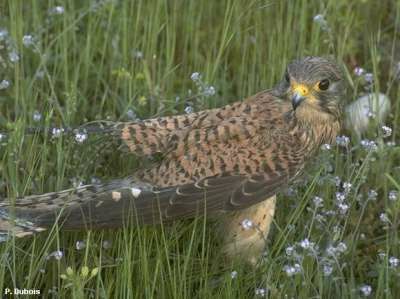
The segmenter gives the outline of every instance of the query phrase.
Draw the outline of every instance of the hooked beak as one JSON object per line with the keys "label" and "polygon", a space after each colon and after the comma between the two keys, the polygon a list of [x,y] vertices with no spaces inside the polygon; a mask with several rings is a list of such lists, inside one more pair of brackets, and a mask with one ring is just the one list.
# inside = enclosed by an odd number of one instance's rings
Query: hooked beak
{"label": "hooked beak", "polygon": [[297,110],[296,109],[306,98],[309,94],[309,90],[308,87],[303,84],[300,84],[296,82],[293,82],[291,86],[292,94],[292,104],[293,110]]}
{"label": "hooked beak", "polygon": [[296,109],[301,103],[305,98],[304,96],[296,92],[295,92],[292,97],[292,104],[293,110],[297,110]]}

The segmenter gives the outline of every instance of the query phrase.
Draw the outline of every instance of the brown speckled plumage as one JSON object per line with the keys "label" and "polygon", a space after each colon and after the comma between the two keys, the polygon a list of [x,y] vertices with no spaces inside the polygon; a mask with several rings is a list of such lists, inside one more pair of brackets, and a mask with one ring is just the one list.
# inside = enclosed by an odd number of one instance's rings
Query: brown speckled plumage
{"label": "brown speckled plumage", "polygon": [[[91,185],[65,191],[17,199],[12,209],[8,201],[0,203],[0,228],[3,232],[10,231],[9,214],[15,213],[16,219],[29,222],[21,232],[24,236],[31,225],[33,231],[51,226],[58,217],[65,228],[103,227],[118,227],[128,221],[149,224],[189,217],[202,213],[214,214],[245,209],[274,195],[303,169],[307,161],[323,143],[331,143],[339,132],[341,112],[339,100],[343,92],[343,86],[340,69],[331,60],[315,57],[307,57],[289,65],[284,79],[273,89],[261,92],[245,100],[221,108],[184,115],[173,116],[128,123],[118,123],[112,126],[112,136],[123,141],[127,149],[137,155],[146,157],[160,152],[164,158],[160,162],[147,169],[138,170],[130,178],[113,181],[104,185]],[[319,89],[318,84],[325,79],[330,81],[330,90]],[[299,87],[305,94],[298,95]]]}

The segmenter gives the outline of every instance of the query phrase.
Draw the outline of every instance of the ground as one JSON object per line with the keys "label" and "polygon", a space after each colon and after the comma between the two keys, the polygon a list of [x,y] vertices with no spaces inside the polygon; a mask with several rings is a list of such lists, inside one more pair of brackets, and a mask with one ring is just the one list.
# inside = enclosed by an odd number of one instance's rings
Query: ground
{"label": "ground", "polygon": [[94,120],[128,120],[181,113],[222,106],[273,86],[283,74],[286,62],[309,54],[331,56],[344,64],[349,93],[344,102],[349,103],[366,92],[383,92],[391,98],[392,108],[385,125],[392,129],[391,135],[375,123],[360,141],[354,136],[340,138],[330,149],[326,146],[308,170],[305,179],[277,197],[276,216],[262,263],[255,269],[239,260],[226,264],[221,247],[221,241],[213,228],[215,223],[201,219],[177,223],[169,227],[127,228],[115,231],[50,232],[23,240],[12,240],[1,244],[0,288],[36,289],[56,297],[130,298],[251,298],[255,297],[318,298],[377,297],[395,298],[400,291],[398,282],[400,273],[399,212],[400,171],[397,127],[400,123],[399,104],[399,48],[400,2],[367,0],[305,1],[113,1],[18,1],[8,0],[0,2],[0,129],[11,133],[0,138],[0,197],[12,197],[58,190],[84,182],[126,176],[136,167],[135,157],[123,155],[109,147],[102,147],[106,138],[97,139],[83,132],[59,136],[23,135],[27,127],[63,126],[72,127]]}

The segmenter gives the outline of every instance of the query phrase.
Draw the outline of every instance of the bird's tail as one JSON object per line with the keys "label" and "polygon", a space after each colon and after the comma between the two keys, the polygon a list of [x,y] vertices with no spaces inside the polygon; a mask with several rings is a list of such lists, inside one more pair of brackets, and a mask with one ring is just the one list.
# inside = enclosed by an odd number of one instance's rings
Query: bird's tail
{"label": "bird's tail", "polygon": [[[154,193],[151,186],[145,183],[136,183],[131,179],[124,179],[122,180],[115,180],[105,184],[87,185],[76,188],[64,190],[59,192],[48,193],[40,195],[33,195],[18,199],[13,202],[9,200],[0,201],[0,242],[8,239],[12,236],[18,237],[22,237],[41,232],[53,227],[56,223],[64,229],[109,228],[121,227],[128,221],[140,221],[139,217],[131,217],[135,209],[131,209],[132,205],[139,197],[140,193]],[[161,222],[154,218],[154,222]]]}

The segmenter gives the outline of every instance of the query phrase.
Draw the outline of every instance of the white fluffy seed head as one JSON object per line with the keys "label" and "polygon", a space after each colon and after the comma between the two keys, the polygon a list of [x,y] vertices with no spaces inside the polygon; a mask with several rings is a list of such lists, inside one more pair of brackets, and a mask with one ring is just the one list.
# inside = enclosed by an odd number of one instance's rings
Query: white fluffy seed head
{"label": "white fluffy seed head", "polygon": [[390,99],[385,95],[381,93],[377,94],[373,93],[370,93],[360,97],[345,108],[345,125],[346,129],[355,133],[359,138],[367,130],[372,120],[370,115],[374,115],[374,120],[379,124],[383,124],[389,113],[391,108]]}

